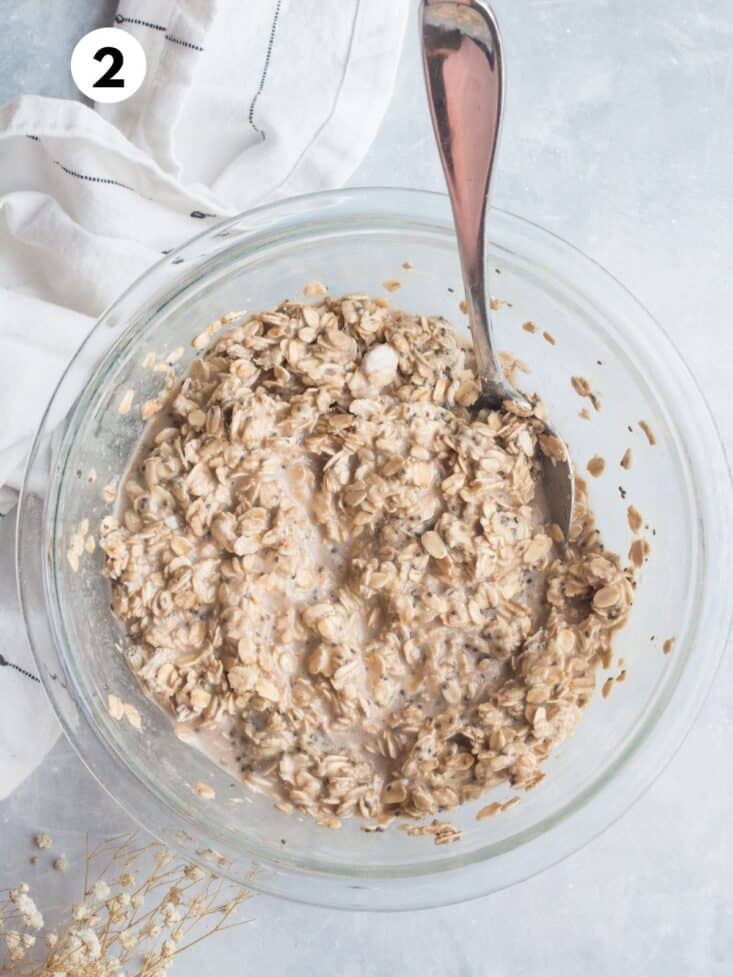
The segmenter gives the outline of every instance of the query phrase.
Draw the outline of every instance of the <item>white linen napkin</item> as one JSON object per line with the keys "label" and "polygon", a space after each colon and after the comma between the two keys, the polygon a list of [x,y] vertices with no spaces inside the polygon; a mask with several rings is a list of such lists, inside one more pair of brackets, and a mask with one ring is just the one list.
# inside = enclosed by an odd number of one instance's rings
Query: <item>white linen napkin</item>
{"label": "white linen napkin", "polygon": [[155,260],[213,222],[267,200],[340,185],[353,172],[371,144],[391,94],[408,11],[406,0],[122,0],[113,25],[133,33],[146,50],[147,76],[136,94],[122,103],[91,108],[80,103],[23,95],[0,110],[0,395],[0,514],[4,515],[0,541],[0,798],[8,794],[43,756],[54,736],[38,737],[39,713],[50,710],[39,694],[32,661],[12,601],[12,573],[7,526],[33,432],[65,366],[104,308]]}

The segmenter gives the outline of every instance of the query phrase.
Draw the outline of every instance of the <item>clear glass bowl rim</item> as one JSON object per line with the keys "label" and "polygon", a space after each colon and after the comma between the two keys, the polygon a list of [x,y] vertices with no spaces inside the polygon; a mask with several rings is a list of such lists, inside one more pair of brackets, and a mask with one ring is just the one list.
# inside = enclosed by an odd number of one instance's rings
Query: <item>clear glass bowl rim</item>
{"label": "clear glass bowl rim", "polygon": [[[572,811],[522,846],[497,857],[505,859],[524,850],[527,857],[510,868],[495,885],[487,872],[476,872],[487,863],[480,850],[463,859],[438,856],[428,869],[409,876],[380,879],[345,872],[331,873],[316,860],[308,872],[276,860],[250,882],[253,887],[308,903],[362,909],[416,908],[462,901],[523,880],[578,849],[620,817],[653,782],[678,749],[703,704],[723,652],[733,613],[733,601],[703,587],[705,607],[702,658],[696,669],[684,668],[672,697],[679,705],[670,710],[671,700],[644,737],[607,776],[592,796],[583,798]],[[445,195],[406,188],[356,188],[311,194],[259,207],[208,228],[165,257],[139,278],[104,312],[62,376],[42,420],[30,455],[18,510],[17,579],[26,628],[42,682],[67,737],[99,783],[146,829],[160,836],[160,820],[177,821],[188,836],[197,829],[161,803],[102,740],[87,713],[59,683],[50,680],[50,673],[64,664],[65,653],[48,609],[45,555],[37,540],[45,540],[50,514],[46,472],[44,513],[29,503],[29,478],[44,466],[38,449],[49,429],[49,416],[83,350],[119,307],[136,299],[175,258],[194,253],[202,245],[238,227],[254,241],[281,226],[285,237],[288,231],[328,212],[332,220],[354,222],[353,211],[372,210],[388,218],[410,214],[428,224],[427,215],[435,217],[447,207]],[[716,426],[703,395],[670,338],[637,299],[601,265],[558,236],[519,216],[493,208],[497,221],[506,221],[533,237],[549,241],[570,259],[584,265],[644,320],[649,332],[644,341],[663,345],[679,389],[689,403],[707,457],[716,459],[721,476],[705,487],[704,520],[717,531],[705,534],[707,579],[716,581],[715,569],[731,565],[731,534],[727,517],[731,511],[731,476]],[[195,843],[175,845],[185,857],[196,861],[195,850],[210,840],[203,834]],[[624,778],[624,790],[608,791],[610,781],[619,787]],[[47,607],[39,607],[40,582]],[[142,305],[154,305],[147,296]],[[246,853],[231,852],[241,859]]]}

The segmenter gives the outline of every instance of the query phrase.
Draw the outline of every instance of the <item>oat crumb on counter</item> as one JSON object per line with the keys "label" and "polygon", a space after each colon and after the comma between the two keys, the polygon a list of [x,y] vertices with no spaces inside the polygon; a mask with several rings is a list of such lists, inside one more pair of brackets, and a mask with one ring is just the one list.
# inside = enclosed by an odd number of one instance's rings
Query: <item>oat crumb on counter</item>
{"label": "oat crumb on counter", "polygon": [[401,288],[401,282],[396,279],[389,279],[382,283],[383,288],[389,292],[392,293],[396,291]]}
{"label": "oat crumb on counter", "polygon": [[586,466],[589,473],[595,478],[600,477],[604,472],[606,465],[605,459],[598,455],[594,455],[588,462]]}
{"label": "oat crumb on counter", "polygon": [[537,331],[537,327],[535,323],[531,321],[527,321],[523,323],[522,328],[526,333],[535,334]]}
{"label": "oat crumb on counter", "polygon": [[671,652],[676,641],[676,637],[670,637],[663,642],[663,653],[666,655]]}
{"label": "oat crumb on counter", "polygon": [[628,556],[632,564],[636,569],[640,569],[643,565],[651,549],[650,545],[647,540],[640,538],[636,538],[632,543],[629,550]]}
{"label": "oat crumb on counter", "polygon": [[573,388],[579,396],[590,400],[593,407],[596,411],[600,411],[601,407],[601,403],[599,398],[592,390],[589,382],[586,378],[579,376],[572,376],[570,381]]}
{"label": "oat crumb on counter", "polygon": [[638,422],[640,428],[644,433],[648,441],[651,446],[655,446],[657,443],[656,437],[647,421],[642,420]]}
{"label": "oat crumb on counter", "polygon": [[194,784],[194,791],[201,797],[206,800],[211,800],[215,799],[216,795],[214,788],[204,782],[200,781]]}
{"label": "oat crumb on counter", "polygon": [[635,506],[629,505],[627,509],[627,520],[629,527],[634,533],[638,533],[643,528],[643,518],[641,514]]}
{"label": "oat crumb on counter", "polygon": [[626,470],[630,470],[632,466],[632,448],[627,448],[622,457],[620,461],[620,466]]}
{"label": "oat crumb on counter", "polygon": [[556,338],[551,333],[547,331],[543,331],[542,335],[544,340],[550,344],[550,345],[555,346],[557,342]]}

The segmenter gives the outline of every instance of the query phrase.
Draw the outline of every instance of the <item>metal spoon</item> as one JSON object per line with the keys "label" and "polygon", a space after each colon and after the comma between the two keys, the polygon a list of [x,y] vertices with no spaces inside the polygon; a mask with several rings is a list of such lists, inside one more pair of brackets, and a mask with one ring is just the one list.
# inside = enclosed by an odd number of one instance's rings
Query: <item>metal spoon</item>
{"label": "metal spoon", "polygon": [[[507,399],[530,409],[530,402],[507,381],[494,349],[485,280],[484,227],[489,184],[498,141],[503,93],[503,67],[500,37],[493,13],[484,0],[421,0],[421,28],[424,71],[431,116],[453,211],[472,339],[482,390],[476,409],[500,407]],[[566,445],[549,427],[545,429],[554,458],[540,450],[543,490],[551,519],[568,538],[574,501],[574,476]]]}

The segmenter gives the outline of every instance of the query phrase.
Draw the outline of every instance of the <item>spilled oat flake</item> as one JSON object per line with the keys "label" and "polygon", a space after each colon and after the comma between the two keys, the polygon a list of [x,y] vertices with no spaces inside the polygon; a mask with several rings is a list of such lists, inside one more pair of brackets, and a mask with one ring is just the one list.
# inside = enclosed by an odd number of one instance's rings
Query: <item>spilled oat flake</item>
{"label": "spilled oat flake", "polygon": [[69,537],[69,541],[66,553],[67,560],[73,572],[78,572],[80,568],[80,560],[85,551],[89,553],[93,552],[95,547],[93,536],[88,536],[89,528],[89,519],[83,519],[72,531]]}
{"label": "spilled oat flake", "polygon": [[589,382],[586,378],[579,376],[573,376],[571,379],[571,384],[576,393],[581,397],[589,399],[592,405],[596,411],[600,411],[601,405],[599,398],[592,390]]}
{"label": "spilled oat flake", "polygon": [[520,797],[515,796],[502,803],[502,802],[495,801],[481,808],[475,815],[475,819],[479,821],[493,817],[500,813],[510,809],[515,806],[520,802]]}
{"label": "spilled oat flake", "polygon": [[108,711],[111,717],[117,721],[121,721],[123,718],[135,729],[141,729],[142,723],[139,712],[136,707],[128,703],[123,702],[121,698],[113,694],[109,694],[107,699],[108,707]]}
{"label": "spilled oat flake", "polygon": [[117,496],[117,477],[113,477],[103,488],[102,495],[103,500],[108,503],[114,503]]}
{"label": "spilled oat flake", "polygon": [[134,389],[129,388],[124,393],[118,406],[117,413],[120,415],[126,415],[130,410],[132,406],[134,398]]}
{"label": "spilled oat flake", "polygon": [[636,569],[640,569],[643,565],[651,549],[650,545],[646,539],[638,538],[633,541],[629,550],[628,556],[632,564]]}
{"label": "spilled oat flake", "polygon": [[650,426],[644,419],[638,422],[640,428],[644,433],[648,441],[651,446],[655,446],[657,444],[657,440],[655,435]]}

